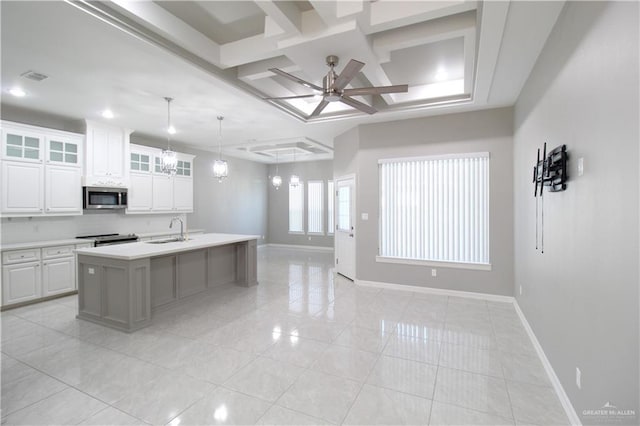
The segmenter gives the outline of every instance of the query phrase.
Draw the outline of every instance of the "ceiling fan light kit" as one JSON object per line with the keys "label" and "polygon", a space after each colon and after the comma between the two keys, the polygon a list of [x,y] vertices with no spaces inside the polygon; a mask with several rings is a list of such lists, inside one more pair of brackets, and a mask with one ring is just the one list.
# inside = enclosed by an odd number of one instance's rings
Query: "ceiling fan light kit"
{"label": "ceiling fan light kit", "polygon": [[[363,68],[365,64],[352,58],[339,75],[335,72],[334,68],[338,64],[339,58],[332,54],[325,59],[330,70],[323,79],[323,88],[276,68],[268,69],[272,72],[320,93],[323,98],[308,118],[317,117],[326,107],[330,102],[341,102],[358,110],[369,114],[373,114],[378,111],[373,107],[355,99],[351,96],[359,96],[376,95],[392,93],[403,93],[408,91],[408,85],[396,85],[345,89],[346,87],[359,72]],[[263,98],[266,100],[283,100],[305,98],[317,96],[316,94],[306,94],[294,96]]]}

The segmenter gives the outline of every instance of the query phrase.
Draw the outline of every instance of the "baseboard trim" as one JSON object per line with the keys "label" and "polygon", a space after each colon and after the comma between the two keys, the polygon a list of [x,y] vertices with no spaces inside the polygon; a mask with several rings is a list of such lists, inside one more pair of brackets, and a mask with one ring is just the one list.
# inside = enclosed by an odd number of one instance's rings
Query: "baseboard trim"
{"label": "baseboard trim", "polygon": [[361,280],[357,279],[354,282],[358,285],[369,287],[374,287],[379,288],[422,293],[477,299],[500,302],[513,303],[515,299],[511,296],[506,296],[464,291],[443,289],[410,285]]}
{"label": "baseboard trim", "polygon": [[286,248],[302,250],[322,251],[325,252],[334,252],[334,247],[312,246],[301,245],[289,244],[280,244],[270,243],[266,246],[277,248]]}
{"label": "baseboard trim", "polygon": [[532,329],[520,307],[516,299],[514,299],[513,303],[516,311],[542,363],[555,391],[558,396],[568,418],[572,425],[577,426],[581,426],[582,424],[580,419],[570,401],[563,387],[545,353],[535,334]]}

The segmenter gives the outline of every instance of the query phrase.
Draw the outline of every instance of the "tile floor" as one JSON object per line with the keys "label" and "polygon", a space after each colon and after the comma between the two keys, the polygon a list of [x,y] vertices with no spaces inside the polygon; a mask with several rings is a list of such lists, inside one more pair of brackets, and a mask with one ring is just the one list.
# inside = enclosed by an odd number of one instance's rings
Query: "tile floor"
{"label": "tile floor", "polygon": [[251,289],[229,285],[190,301],[187,305],[156,313],[153,326],[129,335],[75,319],[77,297],[68,297],[2,313],[1,367],[1,415],[3,424],[82,424],[86,425],[189,424],[457,424],[504,425],[569,423],[513,307],[509,304],[407,292],[358,287],[333,273],[331,253],[268,248],[259,249],[259,286]]}

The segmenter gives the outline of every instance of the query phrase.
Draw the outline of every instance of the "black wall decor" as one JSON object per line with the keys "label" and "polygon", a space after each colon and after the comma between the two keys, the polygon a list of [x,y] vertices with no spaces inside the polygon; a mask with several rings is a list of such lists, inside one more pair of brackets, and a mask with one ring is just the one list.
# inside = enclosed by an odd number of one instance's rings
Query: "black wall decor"
{"label": "black wall decor", "polygon": [[[557,192],[566,190],[568,177],[567,172],[567,163],[568,157],[565,145],[558,146],[547,154],[547,145],[545,142],[541,159],[540,154],[540,149],[538,149],[537,156],[537,160],[533,170],[534,196],[536,199],[536,249],[538,249],[538,237],[540,233],[540,243],[541,252],[544,253],[544,186],[548,187],[548,192]],[[541,225],[539,230],[538,226],[539,220]]]}

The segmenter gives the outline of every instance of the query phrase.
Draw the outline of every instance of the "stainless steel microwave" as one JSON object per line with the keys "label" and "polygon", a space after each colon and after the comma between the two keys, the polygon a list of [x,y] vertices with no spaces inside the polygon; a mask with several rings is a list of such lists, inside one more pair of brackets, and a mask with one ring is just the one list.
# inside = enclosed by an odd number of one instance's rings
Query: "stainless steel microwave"
{"label": "stainless steel microwave", "polygon": [[83,208],[88,210],[95,209],[123,209],[127,207],[127,188],[91,187],[83,187]]}

